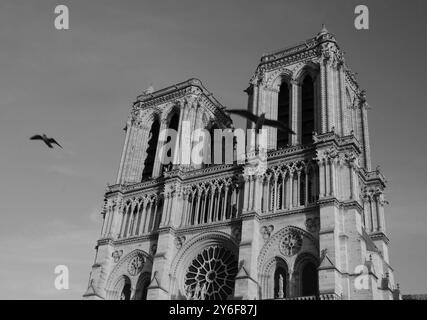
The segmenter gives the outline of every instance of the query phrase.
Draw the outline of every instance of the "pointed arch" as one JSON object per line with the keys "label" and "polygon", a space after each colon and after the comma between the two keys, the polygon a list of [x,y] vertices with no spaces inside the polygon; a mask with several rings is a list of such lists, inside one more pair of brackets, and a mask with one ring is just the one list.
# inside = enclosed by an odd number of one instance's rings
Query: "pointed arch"
{"label": "pointed arch", "polygon": [[301,143],[304,144],[312,143],[313,141],[312,134],[315,129],[315,92],[314,81],[311,75],[307,74],[304,78],[302,85],[302,91],[301,98],[302,96],[301,107],[301,139]]}
{"label": "pointed arch", "polygon": [[[176,108],[174,108],[168,115],[167,117],[168,121],[167,129],[172,130],[174,130],[176,134],[178,133],[180,116],[180,109]],[[167,150],[166,156],[170,159],[173,159],[176,148],[175,144],[178,143],[178,136],[176,136],[174,141],[176,143]],[[161,170],[160,171],[160,175],[162,175],[165,168],[165,167],[170,168],[172,167],[172,163],[165,165],[162,160]],[[165,144],[167,144],[171,142],[172,139],[169,135],[164,143]]]}
{"label": "pointed arch", "polygon": [[160,123],[157,117],[156,117],[153,122],[149,133],[148,145],[146,151],[147,155],[144,163],[144,167],[142,175],[142,180],[144,180],[152,178],[154,165],[158,142],[160,129]]}
{"label": "pointed arch", "polygon": [[294,276],[299,294],[299,296],[317,296],[318,294],[319,287],[318,270],[317,270],[319,263],[318,259],[311,254],[306,252],[302,253],[296,258],[293,269],[294,271]]}

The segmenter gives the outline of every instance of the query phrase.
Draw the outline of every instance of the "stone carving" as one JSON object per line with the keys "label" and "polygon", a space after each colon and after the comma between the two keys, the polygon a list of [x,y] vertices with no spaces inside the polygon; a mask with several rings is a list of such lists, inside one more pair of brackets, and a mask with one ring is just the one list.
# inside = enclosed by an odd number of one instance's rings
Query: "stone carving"
{"label": "stone carving", "polygon": [[157,251],[157,245],[155,244],[153,244],[150,249],[150,253],[153,257],[156,253]]}
{"label": "stone carving", "polygon": [[305,224],[308,231],[313,233],[314,232],[318,231],[320,227],[320,221],[319,217],[315,217],[311,218],[307,218]]}
{"label": "stone carving", "polygon": [[117,250],[113,252],[112,255],[113,258],[115,263],[117,263],[120,259],[123,254],[123,250]]}
{"label": "stone carving", "polygon": [[284,280],[282,274],[280,274],[279,277],[279,287],[278,296],[279,298],[283,298],[284,296],[284,288],[283,284]]}
{"label": "stone carving", "polygon": [[283,237],[279,244],[280,251],[286,256],[292,256],[298,253],[302,247],[303,239],[302,235],[294,230],[289,230]]}
{"label": "stone carving", "polygon": [[144,257],[140,254],[138,254],[130,261],[128,267],[128,271],[130,275],[134,276],[141,272],[142,268],[143,270],[144,262]]}
{"label": "stone carving", "polygon": [[175,245],[178,250],[181,248],[184,243],[186,239],[186,237],[184,236],[180,236],[182,237],[176,237],[174,243],[175,241]]}
{"label": "stone carving", "polygon": [[241,227],[239,226],[235,226],[237,227],[233,227],[232,232],[232,236],[237,240],[235,241],[240,242],[241,238]]}
{"label": "stone carving", "polygon": [[261,233],[263,237],[264,240],[268,240],[270,238],[271,234],[274,230],[274,226],[272,225],[268,225],[270,226],[263,226],[261,229]]}

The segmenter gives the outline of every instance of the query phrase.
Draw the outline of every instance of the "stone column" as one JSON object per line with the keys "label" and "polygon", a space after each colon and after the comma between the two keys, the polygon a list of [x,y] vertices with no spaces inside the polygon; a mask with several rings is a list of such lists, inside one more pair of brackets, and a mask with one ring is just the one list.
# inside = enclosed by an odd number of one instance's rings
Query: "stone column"
{"label": "stone column", "polygon": [[116,183],[119,184],[123,182],[123,172],[125,164],[125,158],[128,152],[128,147],[130,136],[131,121],[131,117],[129,117],[128,121],[127,119],[126,129],[126,133],[124,145],[122,152],[119,168]]}
{"label": "stone column", "polygon": [[297,145],[301,143],[302,131],[302,127],[301,123],[302,117],[302,103],[301,96],[302,92],[301,85],[295,80],[291,80],[291,93],[290,116],[290,126],[292,130],[297,134],[293,135],[290,135],[290,141],[289,139],[291,145]]}
{"label": "stone column", "polygon": [[371,171],[371,163],[370,148],[369,135],[368,124],[367,111],[367,107],[362,105],[361,109],[362,117],[363,137],[363,158],[364,162],[363,163],[367,171]]}

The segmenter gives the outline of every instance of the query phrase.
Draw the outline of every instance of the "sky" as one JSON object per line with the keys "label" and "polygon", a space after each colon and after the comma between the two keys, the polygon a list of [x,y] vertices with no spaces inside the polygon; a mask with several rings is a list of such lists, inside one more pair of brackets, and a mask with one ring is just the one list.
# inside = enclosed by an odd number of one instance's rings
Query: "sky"
{"label": "sky", "polygon": [[[124,140],[123,128],[132,103],[139,94],[151,84],[158,89],[195,77],[199,78],[221,103],[232,108],[243,108],[247,102],[244,90],[263,53],[298,43],[317,34],[324,22],[346,54],[346,61],[358,75],[359,84],[366,90],[370,106],[369,125],[373,167],[379,164],[388,181],[386,219],[390,243],[391,263],[403,293],[427,293],[427,231],[427,213],[425,201],[427,194],[426,107],[425,103],[427,52],[427,4],[424,0],[401,1],[306,0],[292,1],[189,1],[37,0],[0,0],[0,240],[3,253],[0,258],[0,299],[80,299],[86,288],[95,253],[95,245],[101,229],[101,210],[106,184],[115,182]],[[370,13],[370,30],[356,30],[354,26],[354,8],[361,3],[367,5]],[[56,30],[54,9],[57,4],[68,5],[70,18],[70,30]],[[70,286],[68,290],[56,290],[54,286],[56,265],[65,265],[69,268]],[[29,137],[40,132],[56,138],[65,148],[52,150],[39,143],[29,141]]]}

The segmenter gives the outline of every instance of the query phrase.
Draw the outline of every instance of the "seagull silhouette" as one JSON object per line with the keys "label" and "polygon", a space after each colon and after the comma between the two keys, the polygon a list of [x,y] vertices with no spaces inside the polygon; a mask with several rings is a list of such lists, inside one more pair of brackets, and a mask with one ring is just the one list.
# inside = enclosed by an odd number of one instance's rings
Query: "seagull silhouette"
{"label": "seagull silhouette", "polygon": [[45,133],[42,135],[35,135],[30,138],[30,140],[42,140],[49,148],[53,148],[53,145],[51,144],[55,144],[62,148],[63,148],[56,140],[52,138],[48,138]]}
{"label": "seagull silhouette", "polygon": [[255,123],[256,124],[255,129],[257,134],[264,124],[266,126],[274,127],[282,131],[287,132],[291,134],[295,134],[296,133],[287,126],[281,122],[276,120],[268,119],[265,118],[265,113],[263,113],[259,116],[257,116],[250,112],[250,111],[238,109],[233,109],[229,110],[224,110],[227,112],[231,114],[235,114],[245,118]]}

